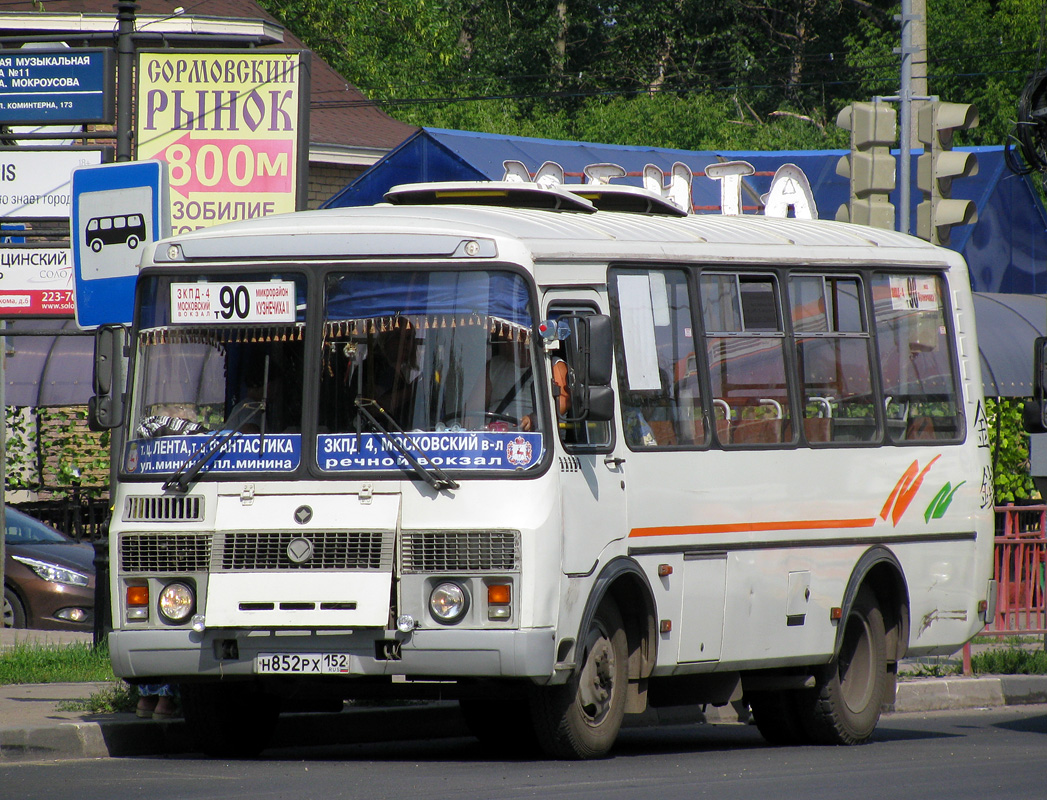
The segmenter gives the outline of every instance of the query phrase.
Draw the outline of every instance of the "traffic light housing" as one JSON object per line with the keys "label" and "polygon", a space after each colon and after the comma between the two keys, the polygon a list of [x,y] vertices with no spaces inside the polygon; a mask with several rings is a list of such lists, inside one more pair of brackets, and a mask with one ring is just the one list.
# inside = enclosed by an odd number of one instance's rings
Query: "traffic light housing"
{"label": "traffic light housing", "polygon": [[978,111],[973,105],[933,101],[920,108],[917,114],[918,139],[925,145],[925,152],[917,160],[917,182],[924,198],[917,208],[917,235],[935,244],[948,245],[951,228],[956,225],[969,224],[977,221],[977,210],[973,201],[950,198],[953,179],[974,176],[978,171],[977,158],[973,153],[952,151],[953,132],[958,129],[971,129],[979,124]]}
{"label": "traffic light housing", "polygon": [[845,107],[838,115],[836,125],[850,131],[850,153],[838,161],[835,173],[849,179],[850,191],[848,204],[839,206],[836,216],[837,220],[895,230],[895,208],[888,197],[896,186],[896,159],[890,152],[897,139],[897,114],[894,108],[884,102],[860,102]]}

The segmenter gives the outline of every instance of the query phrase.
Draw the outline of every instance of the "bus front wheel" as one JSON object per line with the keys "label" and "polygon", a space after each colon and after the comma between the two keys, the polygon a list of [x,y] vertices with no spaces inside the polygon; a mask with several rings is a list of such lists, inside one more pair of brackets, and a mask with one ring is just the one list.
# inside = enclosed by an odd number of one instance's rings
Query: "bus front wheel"
{"label": "bus front wheel", "polygon": [[563,686],[537,687],[531,709],[538,740],[548,756],[566,759],[596,758],[606,755],[614,744],[624,716],[627,684],[627,640],[621,615],[616,604],[608,598],[598,609],[579,648],[583,660],[581,666]]}
{"label": "bus front wheel", "polygon": [[219,758],[251,758],[256,756],[269,744],[279,716],[280,703],[278,698],[265,694],[258,688],[246,683],[204,683],[181,685],[182,707],[187,726],[199,750],[207,756]]}
{"label": "bus front wheel", "polygon": [[838,656],[816,675],[816,689],[803,692],[804,698],[801,702],[804,728],[813,742],[824,744],[861,744],[870,738],[877,724],[887,690],[886,638],[884,621],[874,594],[864,587],[857,595],[846,620],[841,648]]}

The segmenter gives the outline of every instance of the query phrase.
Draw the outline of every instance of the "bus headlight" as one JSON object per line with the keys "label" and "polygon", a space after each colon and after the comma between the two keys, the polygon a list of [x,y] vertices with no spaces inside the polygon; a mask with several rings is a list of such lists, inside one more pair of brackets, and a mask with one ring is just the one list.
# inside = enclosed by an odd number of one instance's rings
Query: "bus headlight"
{"label": "bus headlight", "polygon": [[453,624],[459,621],[465,614],[468,608],[468,594],[462,586],[453,582],[444,582],[437,585],[430,594],[429,603],[431,613],[435,620],[442,624]]}
{"label": "bus headlight", "polygon": [[192,587],[185,583],[179,582],[173,582],[164,587],[158,598],[158,610],[163,618],[174,623],[181,623],[188,619],[195,609],[195,594]]}

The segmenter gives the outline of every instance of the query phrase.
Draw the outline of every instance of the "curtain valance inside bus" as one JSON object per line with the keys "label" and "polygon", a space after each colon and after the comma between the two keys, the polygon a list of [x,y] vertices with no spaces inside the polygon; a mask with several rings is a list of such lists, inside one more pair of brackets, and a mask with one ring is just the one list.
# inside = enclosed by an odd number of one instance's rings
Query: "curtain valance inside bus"
{"label": "curtain valance inside bus", "polygon": [[425,272],[357,273],[339,276],[331,280],[328,287],[327,320],[379,319],[392,317],[461,319],[495,317],[519,326],[531,328],[533,319],[529,312],[529,295],[524,280],[514,273],[471,272]]}
{"label": "curtain valance inside bus", "polygon": [[302,341],[304,333],[304,325],[300,324],[243,327],[237,326],[184,326],[151,328],[140,331],[139,336],[140,343],[145,346],[160,345],[208,345],[221,348],[233,344],[267,343],[297,341]]}

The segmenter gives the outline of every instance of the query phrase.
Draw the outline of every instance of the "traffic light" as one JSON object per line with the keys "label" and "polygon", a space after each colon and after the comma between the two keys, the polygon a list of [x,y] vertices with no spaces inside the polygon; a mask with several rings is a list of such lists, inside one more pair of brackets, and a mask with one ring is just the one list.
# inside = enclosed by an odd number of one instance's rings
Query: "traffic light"
{"label": "traffic light", "polygon": [[850,131],[850,153],[839,160],[835,173],[849,179],[850,187],[849,202],[838,209],[835,219],[895,230],[895,209],[889,198],[890,192],[894,190],[896,181],[896,159],[891,153],[891,146],[895,144],[897,131],[897,114],[894,108],[883,102],[860,102],[845,107],[838,115],[836,125]]}
{"label": "traffic light", "polygon": [[967,177],[977,174],[978,169],[976,156],[972,153],[952,151],[953,130],[974,128],[979,124],[977,109],[972,105],[933,101],[920,108],[917,115],[919,140],[925,145],[925,152],[917,160],[917,182],[925,200],[917,206],[917,235],[935,244],[948,245],[951,226],[977,222],[976,204],[969,200],[951,199],[952,179]]}

